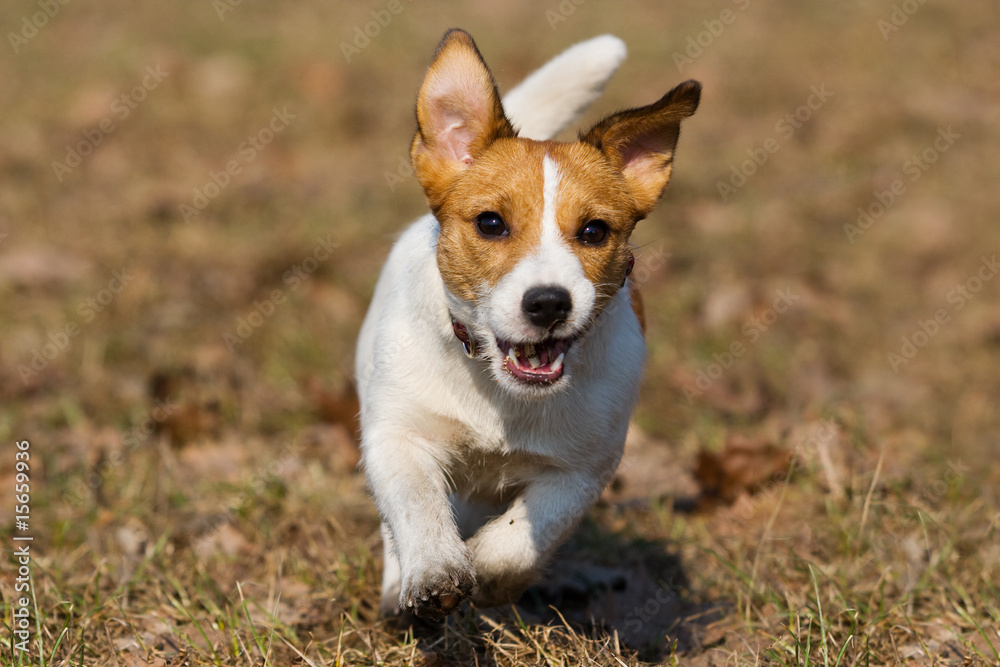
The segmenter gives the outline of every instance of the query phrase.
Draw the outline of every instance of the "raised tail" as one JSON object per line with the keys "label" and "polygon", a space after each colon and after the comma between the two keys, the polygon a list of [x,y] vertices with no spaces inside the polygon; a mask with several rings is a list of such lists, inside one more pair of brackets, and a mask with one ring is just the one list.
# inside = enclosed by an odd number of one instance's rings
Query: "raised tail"
{"label": "raised tail", "polygon": [[521,137],[539,140],[552,139],[578,119],[601,94],[605,86],[625,58],[627,50],[623,41],[611,35],[602,35],[574,45],[552,59],[504,96],[503,105],[506,113]]}

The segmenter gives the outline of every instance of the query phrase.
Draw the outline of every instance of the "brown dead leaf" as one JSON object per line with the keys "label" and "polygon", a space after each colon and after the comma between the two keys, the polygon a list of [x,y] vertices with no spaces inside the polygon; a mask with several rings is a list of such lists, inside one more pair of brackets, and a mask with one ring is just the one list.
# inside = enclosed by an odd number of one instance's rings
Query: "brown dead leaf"
{"label": "brown dead leaf", "polygon": [[730,433],[722,451],[717,453],[704,450],[699,452],[694,475],[702,490],[697,508],[705,510],[720,504],[730,505],[743,494],[754,494],[765,482],[786,476],[792,459],[790,452],[761,437],[751,438],[735,433]]}
{"label": "brown dead leaf", "polygon": [[166,419],[159,423],[158,430],[165,433],[169,434],[171,443],[176,446],[182,446],[205,434],[212,434],[217,433],[220,419],[219,406],[215,401],[202,404],[191,401],[185,401],[177,405]]}
{"label": "brown dead leaf", "polygon": [[218,400],[202,397],[199,390],[197,373],[191,366],[178,369],[158,369],[151,374],[148,382],[149,394],[156,401],[157,409],[150,412],[156,422],[157,431],[169,435],[170,443],[176,446],[182,446],[206,434],[217,435],[221,421],[220,406]]}

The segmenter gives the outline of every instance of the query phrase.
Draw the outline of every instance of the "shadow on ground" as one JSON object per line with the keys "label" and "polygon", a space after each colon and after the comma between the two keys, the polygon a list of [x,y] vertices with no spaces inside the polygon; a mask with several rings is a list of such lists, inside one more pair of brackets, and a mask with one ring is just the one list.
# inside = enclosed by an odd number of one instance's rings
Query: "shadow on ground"
{"label": "shadow on ground", "polygon": [[[446,626],[479,625],[487,634],[490,629],[522,627],[526,624],[565,628],[584,638],[613,637],[617,650],[635,651],[641,661],[658,662],[672,654],[700,651],[714,644],[712,625],[723,619],[728,605],[722,602],[697,602],[688,594],[689,584],[680,557],[672,552],[668,541],[642,539],[606,529],[589,519],[578,530],[557,556],[540,581],[528,589],[515,605],[464,612],[450,618],[443,624],[430,624],[414,627],[415,635],[431,646],[444,639]],[[481,664],[492,664],[487,654],[480,654]]]}

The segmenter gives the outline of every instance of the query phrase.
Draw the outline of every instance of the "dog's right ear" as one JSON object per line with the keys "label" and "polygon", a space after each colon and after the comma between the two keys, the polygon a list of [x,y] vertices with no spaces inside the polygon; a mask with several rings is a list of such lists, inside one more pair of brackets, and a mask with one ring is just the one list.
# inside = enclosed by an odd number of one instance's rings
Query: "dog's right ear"
{"label": "dog's right ear", "polygon": [[470,35],[461,30],[453,29],[447,32],[438,48],[419,93],[416,112],[418,128],[411,146],[411,157],[416,175],[422,186],[433,211],[439,207],[447,190],[457,177],[475,161],[490,144],[502,137],[515,137],[516,133],[504,113],[495,82]]}

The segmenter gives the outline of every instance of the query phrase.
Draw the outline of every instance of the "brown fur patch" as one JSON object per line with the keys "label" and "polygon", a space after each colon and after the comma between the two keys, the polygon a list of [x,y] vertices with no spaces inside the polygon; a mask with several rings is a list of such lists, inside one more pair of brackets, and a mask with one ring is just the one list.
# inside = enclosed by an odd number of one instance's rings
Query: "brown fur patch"
{"label": "brown fur patch", "polygon": [[641,330],[644,336],[646,332],[646,321],[644,307],[644,303],[641,292],[637,284],[634,280],[628,280],[628,285],[630,293],[632,308],[639,322]]}
{"label": "brown fur patch", "polygon": [[[541,231],[544,143],[527,140],[503,139],[494,143],[453,185],[437,213],[441,228],[437,253],[439,267],[446,284],[453,293],[467,300],[474,300],[513,269],[514,265],[540,243]],[[509,232],[506,236],[495,238],[483,237],[476,229],[476,217],[487,210],[499,214],[507,224]]]}

